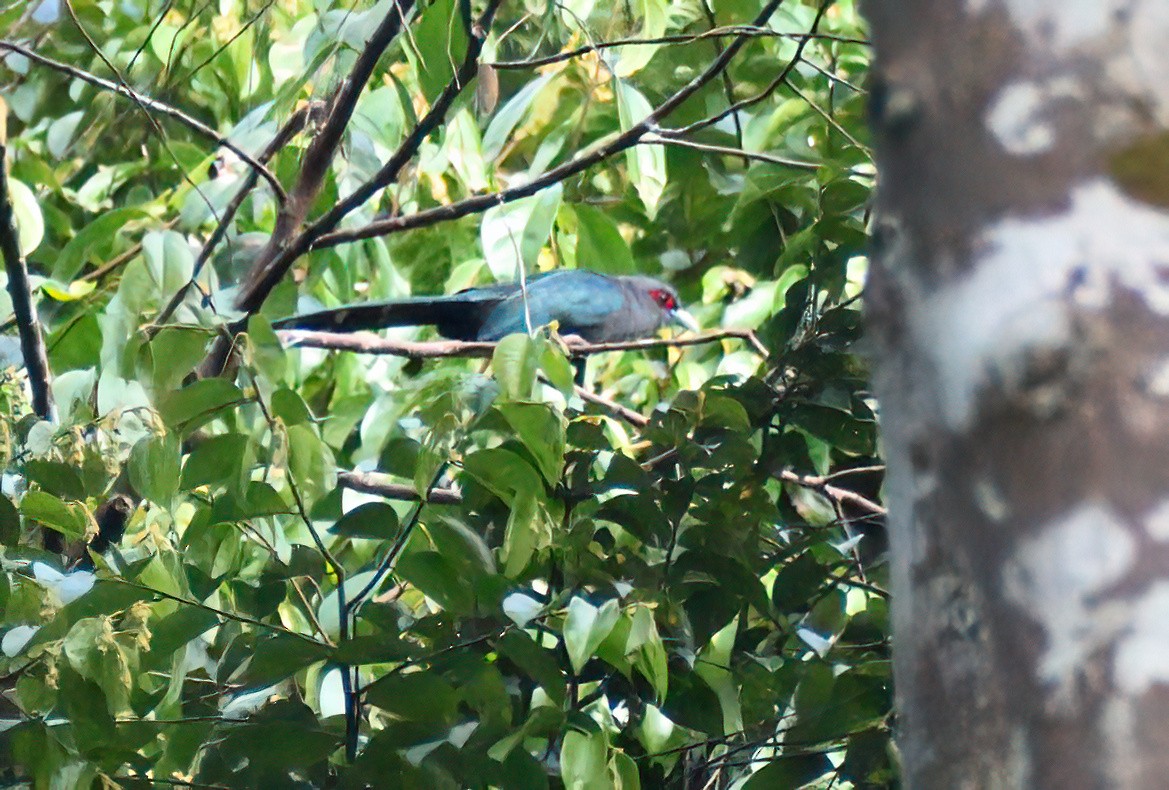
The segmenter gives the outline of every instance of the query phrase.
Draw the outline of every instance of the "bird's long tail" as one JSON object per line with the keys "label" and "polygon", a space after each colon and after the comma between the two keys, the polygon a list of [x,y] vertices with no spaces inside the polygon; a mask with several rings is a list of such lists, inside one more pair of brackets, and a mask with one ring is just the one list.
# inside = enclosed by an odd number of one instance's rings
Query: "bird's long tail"
{"label": "bird's long tail", "polygon": [[443,336],[455,339],[474,339],[484,311],[488,310],[499,300],[495,295],[472,292],[465,292],[446,296],[422,297],[354,304],[292,316],[274,321],[272,326],[278,329],[302,329],[345,333],[379,328],[421,325],[435,325]]}

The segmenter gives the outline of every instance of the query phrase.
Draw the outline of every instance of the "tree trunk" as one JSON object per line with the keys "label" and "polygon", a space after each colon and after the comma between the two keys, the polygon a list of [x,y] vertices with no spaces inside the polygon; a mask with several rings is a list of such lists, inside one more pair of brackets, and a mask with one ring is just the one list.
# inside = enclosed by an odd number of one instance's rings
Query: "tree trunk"
{"label": "tree trunk", "polygon": [[912,788],[1145,788],[1165,786],[1169,776],[1169,130],[1169,4],[1162,0],[907,0],[869,3],[877,63],[871,99],[881,181],[869,298],[886,451],[894,581],[895,674],[906,784]]}

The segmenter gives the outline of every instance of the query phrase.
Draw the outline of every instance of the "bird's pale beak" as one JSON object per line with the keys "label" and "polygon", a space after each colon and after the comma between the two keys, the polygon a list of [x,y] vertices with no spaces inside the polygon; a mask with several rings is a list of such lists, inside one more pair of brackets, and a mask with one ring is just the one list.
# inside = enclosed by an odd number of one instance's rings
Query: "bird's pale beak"
{"label": "bird's pale beak", "polygon": [[694,332],[700,332],[701,328],[694,316],[686,310],[681,308],[670,311],[670,317],[673,322],[684,328]]}

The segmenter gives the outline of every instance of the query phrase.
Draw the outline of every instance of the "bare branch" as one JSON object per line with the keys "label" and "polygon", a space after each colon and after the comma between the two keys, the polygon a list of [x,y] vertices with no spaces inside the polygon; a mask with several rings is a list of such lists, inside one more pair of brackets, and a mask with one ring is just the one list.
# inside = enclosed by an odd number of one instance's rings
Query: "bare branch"
{"label": "bare branch", "polygon": [[[340,333],[305,330],[278,330],[277,335],[288,345],[329,350],[348,351],[378,355],[386,355],[417,359],[461,357],[491,357],[497,344],[492,342],[448,340],[430,341],[412,341],[383,338],[371,332]],[[606,352],[700,345],[732,338],[744,340],[762,357],[768,357],[767,350],[751,330],[737,329],[725,329],[707,333],[670,338],[652,338],[639,340],[603,343],[588,343],[574,336],[563,338],[570,356],[579,357]]]}
{"label": "bare branch", "polygon": [[[389,499],[420,502],[421,497],[413,486],[393,482],[389,475],[373,472],[339,471],[337,475],[338,482],[343,488],[384,497]],[[427,496],[427,502],[442,505],[461,504],[462,496],[457,490],[446,488],[431,488]]]}
{"label": "bare branch", "polygon": [[778,474],[781,480],[819,491],[830,499],[839,502],[849,502],[873,514],[882,516],[887,515],[887,509],[881,505],[853,491],[829,484],[827,478],[816,476],[798,474],[790,470],[784,470]]}
{"label": "bare branch", "polygon": [[26,370],[32,395],[33,411],[44,420],[55,420],[55,412],[50,385],[50,375],[45,344],[39,319],[32,299],[26,263],[20,251],[13,207],[10,200],[7,173],[6,104],[0,99],[0,254],[3,258],[7,276],[7,289],[11,299]]}
{"label": "bare branch", "polygon": [[143,108],[174,119],[201,135],[236,154],[242,160],[259,173],[272,188],[279,202],[283,203],[287,198],[286,192],[273,174],[253,156],[207,125],[183,111],[125,86],[97,76],[75,67],[44,56],[27,47],[8,40],[0,40],[0,50],[16,53],[34,62],[135,102]]}

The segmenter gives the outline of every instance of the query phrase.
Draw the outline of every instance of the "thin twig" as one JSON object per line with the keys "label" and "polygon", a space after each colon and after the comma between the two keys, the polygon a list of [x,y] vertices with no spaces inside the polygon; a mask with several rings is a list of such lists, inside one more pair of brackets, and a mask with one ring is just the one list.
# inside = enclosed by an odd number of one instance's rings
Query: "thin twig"
{"label": "thin twig", "polygon": [[649,418],[621,404],[594,393],[579,385],[574,385],[575,392],[584,401],[597,405],[609,411],[634,426],[640,428],[645,427],[649,422]]}
{"label": "thin twig", "polygon": [[887,509],[881,505],[853,491],[836,486],[828,484],[823,477],[807,475],[800,475],[790,470],[782,470],[779,475],[782,480],[804,487],[820,491],[826,496],[833,500],[852,503],[876,515],[887,515]]}
{"label": "thin twig", "polygon": [[817,39],[868,46],[870,42],[864,39],[823,33],[789,33],[774,31],[769,28],[746,25],[736,25],[712,29],[699,34],[680,34],[648,38],[626,38],[594,43],[551,55],[516,61],[498,61],[487,64],[497,69],[526,69],[539,67],[569,60],[601,50],[626,46],[675,44],[687,44],[711,38],[736,37],[768,37],[772,38]]}
{"label": "thin twig", "polygon": [[215,608],[196,600],[175,595],[156,588],[151,587],[117,577],[110,576],[102,580],[138,589],[157,596],[206,611],[219,617],[290,636],[323,648],[329,648],[329,644],[319,641],[308,635],[294,631],[277,624],[262,621],[232,612]]}
{"label": "thin twig", "polygon": [[848,140],[852,145],[868,154],[871,160],[871,150],[849,132],[827,111],[822,108],[806,94],[794,85],[786,75],[783,82],[792,92],[824,119],[834,129]]}
{"label": "thin twig", "polygon": [[792,159],[761,153],[746,151],[742,149],[699,143],[687,140],[661,136],[654,134],[648,134],[642,139],[643,144],[672,145],[702,151],[769,163],[794,168],[813,171],[819,170],[823,165],[818,163]]}
{"label": "thin twig", "polygon": [[184,111],[145,95],[128,87],[97,76],[70,65],[51,59],[24,46],[8,40],[0,40],[0,49],[16,53],[30,60],[135,102],[143,108],[174,119],[201,135],[236,154],[242,160],[259,173],[272,188],[279,202],[283,203],[288,198],[277,178],[250,154],[221,134]]}

